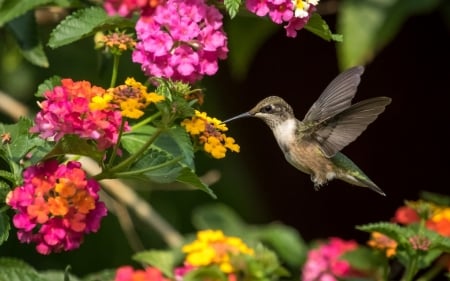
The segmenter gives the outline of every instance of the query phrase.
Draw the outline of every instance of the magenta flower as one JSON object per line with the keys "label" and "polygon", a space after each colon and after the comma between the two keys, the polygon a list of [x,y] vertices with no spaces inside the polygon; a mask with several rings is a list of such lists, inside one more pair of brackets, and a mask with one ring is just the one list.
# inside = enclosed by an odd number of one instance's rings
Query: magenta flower
{"label": "magenta flower", "polygon": [[308,21],[311,15],[315,10],[315,8],[318,4],[319,0],[246,0],[246,8],[251,12],[261,17],[268,16],[275,24],[285,24],[286,33],[288,37],[296,37],[297,31],[303,28]]}
{"label": "magenta flower", "polygon": [[154,12],[140,18],[136,25],[138,42],[132,56],[134,62],[139,63],[147,75],[166,78],[192,83],[200,79],[205,75],[214,75],[218,69],[218,60],[226,58],[228,52],[226,35],[223,30],[222,23],[222,14],[213,6],[208,6],[204,0],[169,0],[155,8]]}
{"label": "magenta flower", "polygon": [[[105,90],[99,87],[93,86],[87,81],[81,81],[75,82],[70,79],[61,79],[62,85],[55,87],[44,94],[46,99],[39,103],[41,110],[36,116],[35,120],[35,124],[30,130],[31,133],[38,133],[41,138],[52,141],[58,141],[65,135],[70,134],[74,134],[84,139],[96,141],[98,147],[101,151],[112,146],[117,142],[122,118],[120,111],[113,108],[95,109],[91,109],[90,106],[94,97],[101,97],[105,94]],[[128,125],[123,128],[129,130]]]}
{"label": "magenta flower", "polygon": [[356,270],[352,269],[350,264],[346,261],[340,259],[341,255],[346,252],[356,249],[359,245],[354,241],[346,241],[339,238],[330,238],[329,242],[321,245],[317,248],[309,251],[307,260],[303,268],[302,275],[302,281],[338,281],[338,278],[345,277],[354,276],[359,274]]}
{"label": "magenta flower", "polygon": [[69,162],[65,164],[60,164],[55,160],[49,160],[34,166],[31,166],[24,171],[24,183],[7,194],[6,203],[18,212],[13,216],[13,224],[18,229],[17,234],[20,241],[24,243],[36,243],[36,250],[42,254],[48,254],[52,252],[69,251],[79,247],[85,234],[98,231],[102,217],[106,216],[107,210],[103,202],[99,202],[98,193],[101,187],[94,179],[86,179],[86,173],[80,168],[81,164],[77,162]]}

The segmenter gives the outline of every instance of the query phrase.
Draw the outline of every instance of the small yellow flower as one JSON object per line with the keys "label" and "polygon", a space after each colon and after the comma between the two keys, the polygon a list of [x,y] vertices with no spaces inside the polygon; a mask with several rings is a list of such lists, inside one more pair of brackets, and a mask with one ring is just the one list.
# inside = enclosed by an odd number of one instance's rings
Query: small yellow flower
{"label": "small yellow flower", "polygon": [[372,232],[371,235],[371,239],[366,243],[371,247],[376,249],[385,250],[385,253],[388,258],[396,255],[397,242],[396,241],[381,233],[377,232]]}
{"label": "small yellow flower", "polygon": [[219,139],[213,136],[209,137],[208,137],[207,141],[204,145],[204,150],[212,155],[214,158],[219,159],[224,158],[226,154],[226,148],[221,142]]}
{"label": "small yellow flower", "polygon": [[119,105],[122,115],[122,116],[133,119],[137,119],[143,116],[144,112],[143,110],[151,104],[160,102],[164,100],[164,96],[158,94],[153,92],[149,93],[147,91],[147,87],[142,84],[143,83],[137,82],[133,77],[129,77],[125,80],[125,84],[117,86],[118,87],[108,89],[108,93],[112,98],[114,104]]}
{"label": "small yellow flower", "polygon": [[234,271],[234,269],[231,263],[231,257],[234,255],[244,254],[249,255],[254,255],[254,251],[250,248],[238,237],[226,237],[221,230],[204,230],[197,233],[197,239],[191,243],[186,245],[182,249],[182,251],[187,254],[185,261],[188,264],[192,266],[206,266],[214,264],[218,265],[221,270],[226,273],[230,273]]}
{"label": "small yellow flower", "polygon": [[227,149],[234,152],[239,152],[240,148],[232,137],[227,137],[223,132],[227,131],[228,129],[224,123],[216,118],[212,118],[207,116],[206,112],[201,112],[196,110],[194,116],[190,119],[186,119],[181,122],[181,125],[185,127],[186,131],[193,137],[193,140],[202,146],[205,151],[217,159],[225,158]]}
{"label": "small yellow flower", "polygon": [[110,102],[111,102],[113,98],[112,95],[108,94],[104,94],[103,96],[94,96],[91,100],[89,107],[92,110],[102,110],[106,109],[110,106]]}
{"label": "small yellow flower", "polygon": [[143,111],[139,109],[141,107],[137,100],[135,99],[128,99],[128,100],[121,102],[120,105],[122,116],[127,117],[133,119],[137,119],[141,117],[144,113]]}

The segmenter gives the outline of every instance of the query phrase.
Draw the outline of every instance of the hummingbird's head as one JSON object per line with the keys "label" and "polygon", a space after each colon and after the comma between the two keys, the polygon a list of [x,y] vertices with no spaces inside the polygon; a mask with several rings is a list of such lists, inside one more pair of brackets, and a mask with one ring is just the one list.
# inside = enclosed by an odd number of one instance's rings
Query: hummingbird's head
{"label": "hummingbird's head", "polygon": [[256,117],[262,119],[268,126],[272,128],[286,120],[293,117],[294,115],[292,107],[285,101],[281,97],[275,96],[269,96],[261,101],[254,107],[249,111],[242,114],[236,116],[224,121],[226,123],[236,119],[247,117]]}

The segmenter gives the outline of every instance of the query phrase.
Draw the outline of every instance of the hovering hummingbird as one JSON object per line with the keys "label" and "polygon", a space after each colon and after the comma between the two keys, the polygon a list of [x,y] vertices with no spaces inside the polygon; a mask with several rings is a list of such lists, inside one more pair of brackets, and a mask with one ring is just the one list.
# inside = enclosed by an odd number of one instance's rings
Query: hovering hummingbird
{"label": "hovering hummingbird", "polygon": [[361,75],[364,71],[364,67],[358,66],[349,69],[336,77],[328,86],[309,110],[302,121],[296,119],[292,107],[279,96],[269,96],[261,101],[249,111],[224,121],[226,123],[244,117],[256,117],[263,120],[271,129],[288,162],[301,171],[310,175],[316,190],[329,181],[336,178],[357,186],[366,187],[382,195],[386,195],[362,170],[340,151],[346,146],[355,140],[377,117],[392,100],[388,97],[373,97],[351,105],[351,102],[357,90]]}

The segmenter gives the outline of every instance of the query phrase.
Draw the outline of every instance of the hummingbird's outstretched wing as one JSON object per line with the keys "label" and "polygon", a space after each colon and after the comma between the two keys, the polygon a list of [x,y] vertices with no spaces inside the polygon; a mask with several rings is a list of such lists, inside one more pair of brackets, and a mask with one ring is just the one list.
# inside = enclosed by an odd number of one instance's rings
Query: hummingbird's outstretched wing
{"label": "hummingbird's outstretched wing", "polygon": [[330,118],[341,112],[351,106],[351,102],[355,94],[360,81],[360,77],[364,71],[364,67],[358,66],[347,70],[338,75],[327,87],[306,114],[303,120],[305,122],[321,122]]}
{"label": "hummingbird's outstretched wing", "polygon": [[322,151],[328,158],[333,156],[347,145],[355,140],[367,127],[371,123],[377,118],[379,114],[383,112],[386,106],[391,103],[391,98],[385,97],[376,97],[361,101],[351,106],[334,116],[320,123],[317,123],[309,128],[309,133],[305,134],[319,144]]}

